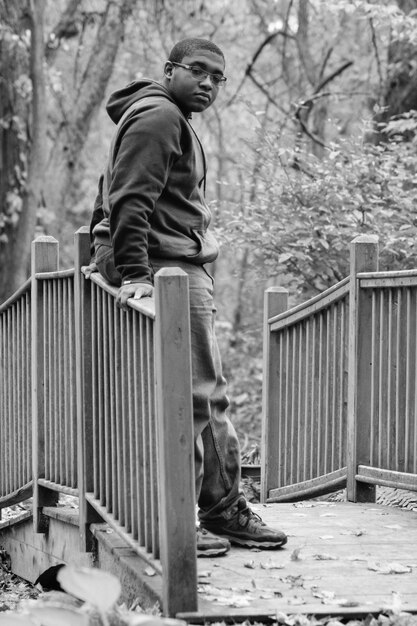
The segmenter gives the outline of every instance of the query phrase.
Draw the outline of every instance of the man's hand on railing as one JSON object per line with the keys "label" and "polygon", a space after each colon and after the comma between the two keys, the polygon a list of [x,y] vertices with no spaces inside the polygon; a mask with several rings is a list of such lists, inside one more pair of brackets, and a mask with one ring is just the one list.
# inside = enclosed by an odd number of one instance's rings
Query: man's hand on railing
{"label": "man's hand on railing", "polygon": [[129,298],[140,299],[144,297],[153,297],[154,287],[146,283],[136,282],[131,282],[131,283],[123,285],[120,287],[116,297],[116,304],[124,310],[128,309],[127,305],[127,301]]}
{"label": "man's hand on railing", "polygon": [[98,268],[95,262],[93,260],[88,266],[84,267],[84,275],[88,280],[93,272],[98,272]]}

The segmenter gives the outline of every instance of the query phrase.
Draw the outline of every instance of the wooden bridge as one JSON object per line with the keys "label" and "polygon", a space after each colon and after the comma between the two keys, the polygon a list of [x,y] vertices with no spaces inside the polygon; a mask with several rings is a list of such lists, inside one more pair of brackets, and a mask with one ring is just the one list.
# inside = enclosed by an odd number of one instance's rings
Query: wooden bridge
{"label": "wooden bridge", "polygon": [[[80,228],[75,237],[74,270],[58,270],[58,243],[50,236],[33,241],[31,279],[0,308],[0,509],[33,498],[33,511],[0,523],[0,544],[10,553],[13,571],[32,582],[43,569],[56,562],[94,564],[121,576],[125,599],[139,598],[145,606],[159,601],[165,615],[179,615],[194,623],[227,615],[239,620],[249,616],[276,618],[278,613],[361,615],[391,606],[417,613],[417,513],[374,505],[377,484],[417,491],[417,271],[378,273],[378,242],[372,237],[358,237],[351,245],[351,276],[310,301],[287,311],[288,292],[280,288],[268,288],[265,297],[263,442],[262,451],[262,504],[255,507],[266,521],[287,531],[290,540],[284,550],[260,552],[234,548],[223,558],[196,560],[188,277],[179,270],[162,270],[156,277],[155,300],[130,300],[128,313],[115,307],[115,291],[96,273],[87,278],[82,268],[90,262],[88,230]],[[348,502],[334,503],[311,499],[346,486]],[[78,498],[79,509],[69,509],[59,502],[60,493]]]}

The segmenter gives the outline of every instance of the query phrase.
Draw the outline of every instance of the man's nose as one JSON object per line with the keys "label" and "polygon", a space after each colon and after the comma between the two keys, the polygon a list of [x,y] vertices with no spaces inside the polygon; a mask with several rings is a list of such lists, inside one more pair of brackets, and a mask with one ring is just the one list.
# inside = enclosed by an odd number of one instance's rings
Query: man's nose
{"label": "man's nose", "polygon": [[200,81],[200,85],[201,85],[207,88],[212,89],[213,85],[212,83],[211,76],[210,75],[206,75],[205,78]]}

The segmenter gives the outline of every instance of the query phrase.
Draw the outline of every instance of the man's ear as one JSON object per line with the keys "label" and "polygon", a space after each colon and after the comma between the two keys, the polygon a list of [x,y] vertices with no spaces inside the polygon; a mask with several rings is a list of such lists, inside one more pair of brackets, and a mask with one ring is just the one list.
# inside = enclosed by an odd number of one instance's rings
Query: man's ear
{"label": "man's ear", "polygon": [[172,77],[173,66],[171,62],[169,61],[168,60],[165,64],[164,69],[164,76],[169,79]]}

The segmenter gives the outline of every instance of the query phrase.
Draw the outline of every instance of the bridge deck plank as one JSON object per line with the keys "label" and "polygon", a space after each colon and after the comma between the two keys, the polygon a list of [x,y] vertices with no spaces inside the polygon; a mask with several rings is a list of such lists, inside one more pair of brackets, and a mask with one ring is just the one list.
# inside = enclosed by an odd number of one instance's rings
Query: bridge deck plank
{"label": "bridge deck plank", "polygon": [[[290,536],[284,549],[273,551],[257,551],[234,547],[225,557],[199,559],[199,615],[226,615],[244,613],[253,614],[314,612],[320,614],[368,613],[389,606],[401,606],[404,611],[417,612],[417,512],[374,504],[310,502],[286,504],[251,505],[269,525],[283,529]],[[381,573],[385,570],[399,571],[403,567],[408,573]]]}

